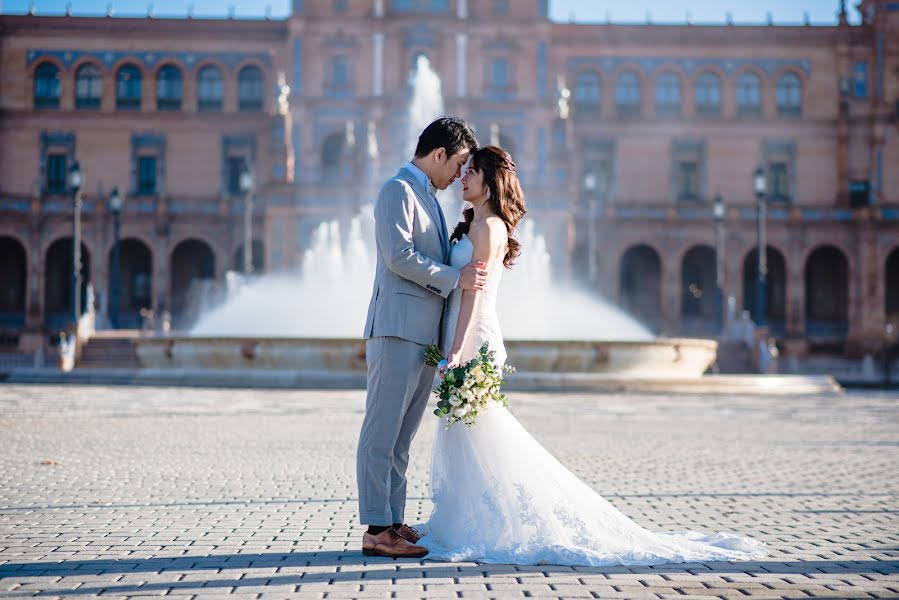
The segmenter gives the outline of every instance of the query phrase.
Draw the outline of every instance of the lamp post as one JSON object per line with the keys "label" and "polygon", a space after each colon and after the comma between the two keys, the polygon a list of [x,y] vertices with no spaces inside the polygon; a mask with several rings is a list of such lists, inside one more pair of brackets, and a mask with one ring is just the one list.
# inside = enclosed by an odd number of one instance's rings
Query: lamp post
{"label": "lamp post", "polygon": [[109,311],[109,315],[111,326],[115,329],[119,328],[119,315],[121,288],[120,245],[120,217],[124,202],[124,198],[120,195],[117,187],[113,187],[109,201],[109,206],[113,216],[114,234],[114,240],[112,252],[111,268],[112,272],[110,291]]}
{"label": "lamp post", "polygon": [[722,198],[720,194],[715,196],[713,207],[713,213],[715,225],[716,255],[716,296],[715,313],[716,323],[719,333],[723,330],[724,325],[723,320],[724,309],[723,305],[724,291],[724,272],[725,268],[724,255],[724,223],[726,211]]}
{"label": "lamp post", "polygon": [[884,372],[884,388],[888,390],[891,385],[891,377],[892,357],[893,349],[899,337],[899,329],[894,321],[886,321],[884,329],[884,343],[883,352],[884,364],[883,368]]}
{"label": "lamp post", "polygon": [[72,304],[76,330],[81,312],[81,296],[80,292],[81,286],[81,225],[80,221],[82,206],[82,196],[81,191],[83,176],[79,164],[76,160],[70,170],[68,177],[68,184],[73,194],[73,300]]}
{"label": "lamp post", "polygon": [[767,310],[766,304],[767,296],[767,263],[766,240],[766,203],[767,181],[765,170],[761,166],[756,169],[753,179],[753,186],[757,201],[757,254],[758,252],[756,295],[756,324],[760,327],[765,326],[767,320],[766,316]]}
{"label": "lamp post", "polygon": [[587,223],[588,278],[591,283],[595,282],[597,269],[596,252],[595,225],[595,194],[597,186],[597,178],[594,173],[588,172],[584,178],[584,187],[587,197],[587,210],[588,214]]}
{"label": "lamp post", "polygon": [[249,275],[252,271],[253,265],[252,233],[253,191],[254,184],[253,175],[249,168],[245,163],[239,179],[240,188],[244,195],[244,235],[243,270],[245,275]]}

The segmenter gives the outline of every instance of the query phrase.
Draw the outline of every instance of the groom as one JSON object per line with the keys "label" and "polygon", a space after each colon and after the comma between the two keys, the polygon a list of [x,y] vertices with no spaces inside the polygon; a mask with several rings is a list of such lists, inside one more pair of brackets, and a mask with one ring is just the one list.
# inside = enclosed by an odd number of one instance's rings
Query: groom
{"label": "groom", "polygon": [[470,126],[462,119],[443,117],[430,124],[419,137],[414,159],[383,185],[375,205],[377,264],[374,284],[364,332],[368,372],[366,410],[357,450],[357,479],[361,522],[369,526],[362,539],[363,554],[413,558],[426,556],[428,549],[415,545],[420,535],[403,523],[406,494],[406,472],[411,441],[419,426],[432,388],[435,371],[424,362],[425,346],[439,342],[439,331],[446,298],[454,288],[481,290],[486,280],[485,263],[472,263],[459,270],[449,266],[450,243],[444,217],[436,198],[436,191],[446,189],[459,175],[478,143]]}

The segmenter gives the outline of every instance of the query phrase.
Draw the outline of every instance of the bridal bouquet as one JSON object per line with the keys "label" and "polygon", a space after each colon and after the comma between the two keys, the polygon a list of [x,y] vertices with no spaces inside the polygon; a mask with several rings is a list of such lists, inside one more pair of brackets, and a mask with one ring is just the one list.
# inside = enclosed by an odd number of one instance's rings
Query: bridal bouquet
{"label": "bridal bouquet", "polygon": [[436,346],[428,346],[425,352],[426,364],[440,368],[443,375],[441,382],[436,391],[439,399],[435,413],[438,417],[446,417],[446,428],[457,422],[462,422],[469,426],[473,425],[478,416],[486,411],[491,400],[507,406],[505,395],[500,393],[504,372],[514,372],[514,368],[510,366],[497,367],[493,362],[495,354],[486,343],[480,348],[479,355],[465,364],[451,368],[447,368],[445,359]]}

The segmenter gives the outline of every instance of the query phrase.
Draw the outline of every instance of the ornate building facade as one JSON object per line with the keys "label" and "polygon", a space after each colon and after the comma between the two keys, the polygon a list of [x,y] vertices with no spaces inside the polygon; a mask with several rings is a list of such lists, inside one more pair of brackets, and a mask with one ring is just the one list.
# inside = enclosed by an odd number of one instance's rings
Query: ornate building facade
{"label": "ornate building facade", "polygon": [[[757,200],[751,183],[757,166],[765,170],[767,220],[765,318],[772,332],[792,354],[826,351],[854,356],[880,345],[887,321],[899,317],[899,2],[861,0],[862,24],[822,26],[560,24],[549,21],[547,0],[296,0],[288,20],[146,19],[0,16],[0,317],[6,345],[25,350],[71,322],[73,198],[65,177],[76,160],[84,173],[82,222],[83,276],[108,304],[114,220],[108,202],[113,187],[127,197],[121,216],[120,324],[135,327],[141,307],[174,312],[177,324],[189,323],[193,281],[220,278],[243,263],[245,198],[239,175],[248,166],[254,175],[252,234],[254,268],[269,271],[297,268],[315,226],[331,218],[345,219],[373,198],[377,185],[407,159],[409,74],[423,55],[440,77],[446,112],[472,121],[482,142],[499,143],[513,153],[528,197],[529,217],[558,248],[553,267],[561,276],[579,279],[666,335],[713,334],[720,325],[720,298],[729,296],[755,314]],[[713,207],[717,196],[724,208],[717,238]]]}

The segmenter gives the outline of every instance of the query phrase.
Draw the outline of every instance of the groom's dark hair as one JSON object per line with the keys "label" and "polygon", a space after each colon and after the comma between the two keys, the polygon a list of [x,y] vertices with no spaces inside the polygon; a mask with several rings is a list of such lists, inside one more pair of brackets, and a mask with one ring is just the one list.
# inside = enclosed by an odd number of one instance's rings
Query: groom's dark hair
{"label": "groom's dark hair", "polygon": [[426,127],[419,138],[415,152],[415,158],[424,157],[437,148],[444,147],[449,157],[467,149],[473,151],[477,150],[478,142],[470,125],[462,119],[444,116],[437,119]]}

